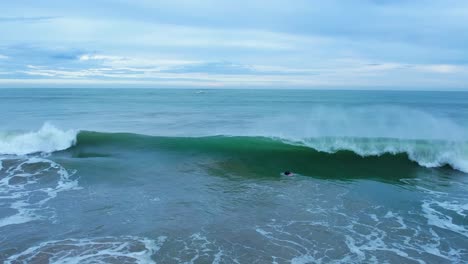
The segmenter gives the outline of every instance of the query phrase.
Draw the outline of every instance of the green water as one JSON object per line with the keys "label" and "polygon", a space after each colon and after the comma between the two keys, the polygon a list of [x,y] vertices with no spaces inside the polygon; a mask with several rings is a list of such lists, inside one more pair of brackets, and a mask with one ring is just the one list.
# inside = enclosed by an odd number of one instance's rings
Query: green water
{"label": "green water", "polygon": [[[36,263],[70,261],[116,263],[344,263],[355,262],[370,263],[459,263],[468,261],[468,200],[467,159],[468,93],[410,92],[208,90],[201,94],[191,90],[126,90],[0,89],[0,128],[0,259],[15,263]],[[293,171],[293,176],[281,175],[286,170]]]}

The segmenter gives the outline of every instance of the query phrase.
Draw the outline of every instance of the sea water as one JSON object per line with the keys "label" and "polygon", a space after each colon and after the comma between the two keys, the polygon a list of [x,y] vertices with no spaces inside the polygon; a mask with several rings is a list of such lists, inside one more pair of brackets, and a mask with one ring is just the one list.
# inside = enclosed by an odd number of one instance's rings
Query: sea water
{"label": "sea water", "polygon": [[[0,89],[0,259],[6,263],[332,263],[364,262],[369,263],[454,263],[468,262],[468,93],[455,92],[257,90],[83,89]],[[283,171],[292,171],[294,176],[283,176]]]}

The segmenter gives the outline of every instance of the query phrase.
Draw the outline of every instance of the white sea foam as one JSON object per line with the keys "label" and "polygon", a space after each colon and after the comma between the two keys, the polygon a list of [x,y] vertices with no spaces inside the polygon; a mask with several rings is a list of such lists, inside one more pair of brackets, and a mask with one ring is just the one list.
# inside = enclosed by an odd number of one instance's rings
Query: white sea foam
{"label": "white sea foam", "polygon": [[[453,215],[457,215],[463,218],[466,218],[468,211],[468,204],[461,204],[456,201],[447,201],[425,200],[422,205],[422,210],[425,216],[428,221],[428,224],[434,226],[460,234],[468,238],[468,227],[463,225],[459,223],[458,224],[454,222]],[[449,211],[452,215],[448,214]]]}
{"label": "white sea foam", "polygon": [[127,237],[109,237],[76,239],[69,239],[57,241],[50,241],[42,243],[40,245],[29,248],[21,253],[9,257],[5,262],[6,264],[17,263],[39,263],[39,262],[72,264],[85,263],[133,263],[142,264],[155,263],[155,261],[150,257],[158,251],[166,239],[166,237],[160,237],[156,240],[129,236]]}
{"label": "white sea foam", "polygon": [[222,263],[224,254],[223,250],[219,247],[217,247],[214,241],[210,241],[207,237],[200,233],[195,233],[190,236],[190,239],[186,242],[184,242],[186,250],[188,247],[193,255],[191,258],[190,262],[184,262],[187,263],[198,263],[199,261],[203,262],[203,259],[209,259],[213,258],[212,263]]}
{"label": "white sea foam", "polygon": [[55,151],[63,150],[68,148],[77,142],[76,141],[77,131],[73,130],[61,130],[46,122],[38,131],[22,133],[0,133],[0,154],[7,154],[22,155],[39,152],[44,152],[49,153]]}
{"label": "white sea foam", "polygon": [[[398,211],[379,206],[356,210],[354,202],[346,203],[347,198],[338,199],[344,203],[330,202],[337,206],[333,207],[328,205],[329,199],[319,199],[315,202],[310,204],[310,208],[305,211],[312,213],[312,218],[298,221],[292,220],[272,220],[269,224],[255,227],[255,231],[266,239],[269,248],[281,247],[283,258],[289,258],[292,263],[385,263],[385,260],[392,262],[402,262],[427,263],[437,262],[458,263],[466,259],[462,240],[465,235],[466,227],[461,223],[445,217],[442,213],[446,210],[452,211],[451,215],[455,214],[461,217],[468,215],[467,207],[461,202],[437,203],[433,200],[427,202],[432,209],[427,216],[423,211]],[[427,224],[412,217],[416,213],[434,221]],[[454,239],[447,239],[447,230],[457,232],[448,235]],[[333,242],[333,246],[323,250],[323,245],[329,245]],[[442,227],[443,231],[432,226]]]}
{"label": "white sea foam", "polygon": [[299,264],[316,263],[321,263],[323,262],[319,261],[313,257],[309,255],[300,255],[302,256],[295,257],[292,259],[291,260],[291,264]]}
{"label": "white sea foam", "polygon": [[[47,211],[46,202],[56,197],[58,193],[69,190],[78,189],[78,183],[76,179],[72,179],[73,172],[71,173],[57,163],[42,157],[4,157],[3,161],[5,165],[1,172],[0,183],[0,201],[13,209],[15,213],[0,219],[0,228],[4,226],[26,223],[27,222],[44,218],[44,211]],[[32,196],[36,196],[34,200],[29,199]],[[39,183],[45,178],[44,183]]]}

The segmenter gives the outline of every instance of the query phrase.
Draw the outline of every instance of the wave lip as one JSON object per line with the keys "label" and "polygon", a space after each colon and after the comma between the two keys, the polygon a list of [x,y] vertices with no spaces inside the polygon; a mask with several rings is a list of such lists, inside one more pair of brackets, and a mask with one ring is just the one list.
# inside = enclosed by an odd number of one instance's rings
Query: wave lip
{"label": "wave lip", "polygon": [[40,152],[50,153],[55,151],[64,150],[72,146],[76,143],[76,138],[79,131],[71,130],[64,131],[59,129],[48,123],[45,123],[37,132],[17,133],[0,133],[0,154],[13,155],[23,155]]}
{"label": "wave lip", "polygon": [[318,151],[329,153],[335,153],[341,151],[350,151],[362,157],[373,156],[380,156],[386,154],[390,154],[394,155],[401,154],[406,154],[409,159],[417,163],[421,166],[429,168],[440,167],[448,165],[457,170],[468,173],[468,146],[466,142],[458,141],[426,140],[412,140],[385,138],[353,138],[335,137],[333,138],[325,138],[301,140],[300,144],[310,147]]}

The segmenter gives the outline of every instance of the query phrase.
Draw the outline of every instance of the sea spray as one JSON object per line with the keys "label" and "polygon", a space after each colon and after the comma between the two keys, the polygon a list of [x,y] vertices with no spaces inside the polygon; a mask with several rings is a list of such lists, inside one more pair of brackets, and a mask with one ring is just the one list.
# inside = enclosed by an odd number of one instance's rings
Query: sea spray
{"label": "sea spray", "polygon": [[329,106],[325,105],[312,105],[297,113],[291,113],[287,111],[277,113],[254,119],[249,127],[243,130],[223,131],[222,134],[255,136],[276,137],[301,140],[307,138],[339,137],[362,138],[387,138],[421,140],[468,141],[468,129],[462,122],[449,117],[413,108],[403,106],[387,105],[348,106],[338,105]]}
{"label": "sea spray", "polygon": [[5,154],[22,155],[39,152],[44,152],[49,153],[55,151],[63,150],[68,148],[75,144],[76,140],[77,131],[73,130],[61,130],[46,122],[37,132],[15,133],[0,133],[0,154]]}

